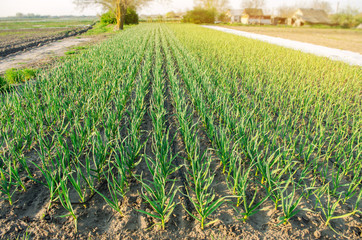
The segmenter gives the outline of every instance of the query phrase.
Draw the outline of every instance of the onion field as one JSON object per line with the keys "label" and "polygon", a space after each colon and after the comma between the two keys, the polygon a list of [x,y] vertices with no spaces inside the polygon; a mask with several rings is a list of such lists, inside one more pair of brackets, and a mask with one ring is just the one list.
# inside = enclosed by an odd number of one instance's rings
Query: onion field
{"label": "onion field", "polygon": [[40,73],[35,81],[0,95],[0,238],[103,239],[260,239],[300,239],[321,238],[362,239],[362,68],[257,41],[192,25],[182,24],[142,24],[116,34],[112,38],[77,55],[66,58]]}

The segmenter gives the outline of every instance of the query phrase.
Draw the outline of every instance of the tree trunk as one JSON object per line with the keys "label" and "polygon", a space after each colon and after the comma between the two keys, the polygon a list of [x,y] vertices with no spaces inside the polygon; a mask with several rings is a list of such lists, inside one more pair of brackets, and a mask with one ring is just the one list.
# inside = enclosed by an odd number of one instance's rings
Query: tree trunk
{"label": "tree trunk", "polygon": [[119,1],[119,3],[117,3],[117,29],[119,30],[123,30],[124,28],[124,23],[126,11],[126,7],[124,3],[121,2],[123,1]]}

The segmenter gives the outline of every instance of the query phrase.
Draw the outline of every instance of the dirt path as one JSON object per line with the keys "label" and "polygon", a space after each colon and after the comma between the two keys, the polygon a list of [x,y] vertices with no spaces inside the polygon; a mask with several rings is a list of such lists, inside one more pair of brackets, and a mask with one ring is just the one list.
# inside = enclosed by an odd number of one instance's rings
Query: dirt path
{"label": "dirt path", "polygon": [[50,43],[40,47],[34,48],[28,51],[22,52],[16,54],[10,55],[6,57],[0,58],[0,74],[11,68],[17,68],[22,67],[25,65],[33,65],[39,62],[41,62],[52,57],[61,56],[71,47],[89,42],[94,39],[90,37],[86,38],[81,38],[73,37]]}
{"label": "dirt path", "polygon": [[355,65],[362,66],[362,55],[358,53],[344,50],[317,45],[314,44],[297,41],[276,37],[267,36],[267,35],[258,34],[231,29],[222,27],[212,26],[204,26],[204,27],[216,30],[233,34],[262,41],[281,46],[301,51],[306,53],[310,53],[318,56],[325,57],[329,58],[333,60],[346,62],[351,65]]}

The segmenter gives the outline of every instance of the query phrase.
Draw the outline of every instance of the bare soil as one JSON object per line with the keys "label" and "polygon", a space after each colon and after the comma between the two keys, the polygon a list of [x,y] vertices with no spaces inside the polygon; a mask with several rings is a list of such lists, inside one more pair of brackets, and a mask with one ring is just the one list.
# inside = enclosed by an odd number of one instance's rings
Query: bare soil
{"label": "bare soil", "polygon": [[78,35],[83,33],[87,31],[93,27],[91,26],[83,26],[85,27],[71,28],[54,28],[32,29],[27,29],[5,30],[0,30],[0,57],[4,57],[10,54],[15,53],[21,51],[27,50],[33,47],[41,46],[48,43],[69,37]]}
{"label": "bare soil", "polygon": [[260,34],[288,39],[293,40],[310,43],[343,50],[347,50],[358,53],[362,54],[362,30],[328,29],[323,29],[309,28],[305,27],[299,28],[267,27],[259,26],[222,26],[224,27],[232,29]]}
{"label": "bare soil", "polygon": [[0,58],[0,74],[11,68],[43,68],[47,66],[47,64],[51,63],[55,61],[57,57],[64,56],[66,51],[73,47],[78,46],[85,46],[92,45],[98,42],[102,41],[107,38],[107,35],[93,35],[95,36],[77,37],[72,37],[64,39],[49,43],[39,47],[30,48],[26,51],[19,52]]}

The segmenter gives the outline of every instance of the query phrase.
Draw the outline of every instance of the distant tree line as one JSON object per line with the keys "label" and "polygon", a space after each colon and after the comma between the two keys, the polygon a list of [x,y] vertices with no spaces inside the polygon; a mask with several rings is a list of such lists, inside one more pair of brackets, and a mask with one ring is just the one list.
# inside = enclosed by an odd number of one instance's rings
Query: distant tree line
{"label": "distant tree line", "polygon": [[15,17],[18,18],[49,18],[52,16],[48,15],[42,15],[31,13],[26,14],[22,13],[16,13]]}
{"label": "distant tree line", "polygon": [[1,19],[37,19],[42,18],[40,19],[45,19],[52,18],[50,19],[68,18],[93,18],[96,16],[88,16],[82,15],[84,16],[65,15],[56,16],[46,15],[42,15],[31,13],[26,14],[22,13],[16,13],[16,15],[15,16],[1,17],[0,18]]}
{"label": "distant tree line", "polygon": [[336,23],[341,26],[345,28],[352,28],[357,26],[362,23],[362,13],[361,13],[357,10],[350,7],[346,7],[348,8],[344,9],[338,13],[334,14],[331,15],[331,19]]}

